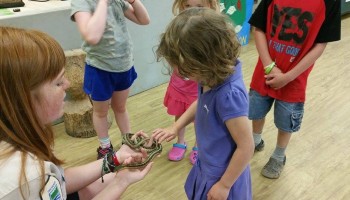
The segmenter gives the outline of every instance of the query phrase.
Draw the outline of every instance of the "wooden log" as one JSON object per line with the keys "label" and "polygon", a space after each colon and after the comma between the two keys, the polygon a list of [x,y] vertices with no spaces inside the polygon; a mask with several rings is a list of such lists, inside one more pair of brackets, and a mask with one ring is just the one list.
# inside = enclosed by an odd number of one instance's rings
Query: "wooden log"
{"label": "wooden log", "polygon": [[[69,100],[65,102],[65,106],[64,121],[66,132],[69,135],[73,137],[85,138],[92,137],[97,135],[93,127],[92,116],[92,105],[88,97],[84,98],[86,99],[80,100]],[[109,129],[112,124],[113,119],[113,115],[108,114],[108,121]]]}
{"label": "wooden log", "polygon": [[87,95],[85,93],[83,90],[84,69],[85,67],[85,52],[84,52],[80,49],[75,49],[77,50],[66,51],[65,53],[66,57],[65,76],[70,82],[70,87],[66,90],[70,97],[71,98],[75,100],[80,100],[85,99]]}
{"label": "wooden log", "polygon": [[86,98],[82,100],[69,100],[65,102],[65,106],[64,121],[67,134],[74,137],[80,137],[84,138],[96,136],[96,133],[93,127],[92,118],[92,105],[89,99],[90,98]]}

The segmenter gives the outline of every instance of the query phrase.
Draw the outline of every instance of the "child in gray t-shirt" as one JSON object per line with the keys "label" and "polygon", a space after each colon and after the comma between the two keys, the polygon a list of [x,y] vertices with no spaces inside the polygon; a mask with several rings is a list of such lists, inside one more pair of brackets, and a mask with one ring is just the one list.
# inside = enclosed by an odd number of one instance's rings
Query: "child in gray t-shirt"
{"label": "child in gray t-shirt", "polygon": [[129,88],[137,77],[134,67],[132,52],[132,42],[126,24],[126,18],[137,24],[144,25],[148,24],[150,20],[146,9],[140,0],[71,0],[71,19],[76,22],[80,32],[84,40],[82,48],[86,53],[86,63],[84,79],[84,91],[91,97],[93,104],[93,123],[99,139],[100,145],[97,150],[98,154],[97,159],[101,158],[107,153],[114,149],[109,138],[108,132],[107,117],[109,106],[110,104],[114,113],[117,124],[122,134],[131,132],[129,121],[129,117],[126,108],[126,101],[129,94]]}

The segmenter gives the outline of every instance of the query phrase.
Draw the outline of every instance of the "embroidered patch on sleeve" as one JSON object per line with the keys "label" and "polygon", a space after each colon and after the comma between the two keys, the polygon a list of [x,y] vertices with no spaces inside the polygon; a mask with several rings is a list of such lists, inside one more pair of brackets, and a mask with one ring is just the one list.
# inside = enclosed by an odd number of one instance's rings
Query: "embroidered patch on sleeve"
{"label": "embroidered patch on sleeve", "polygon": [[49,176],[47,180],[43,189],[42,188],[41,199],[44,200],[63,200],[62,193],[60,186],[60,183],[56,177],[50,176]]}

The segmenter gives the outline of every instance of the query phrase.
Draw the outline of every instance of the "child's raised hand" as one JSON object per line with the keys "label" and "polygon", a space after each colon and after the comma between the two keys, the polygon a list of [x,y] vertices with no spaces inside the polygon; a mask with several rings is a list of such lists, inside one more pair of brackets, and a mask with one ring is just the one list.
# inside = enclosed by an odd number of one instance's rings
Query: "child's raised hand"
{"label": "child's raised hand", "polygon": [[156,141],[160,142],[160,143],[164,141],[164,140],[168,142],[174,139],[177,135],[177,133],[173,127],[174,126],[163,129],[159,128],[154,130],[152,136]]}

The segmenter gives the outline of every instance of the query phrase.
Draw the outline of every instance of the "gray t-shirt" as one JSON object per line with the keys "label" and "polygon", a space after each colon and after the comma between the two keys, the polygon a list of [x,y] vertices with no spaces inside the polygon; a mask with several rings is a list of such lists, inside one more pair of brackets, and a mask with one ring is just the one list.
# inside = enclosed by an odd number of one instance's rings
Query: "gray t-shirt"
{"label": "gray t-shirt", "polygon": [[[107,71],[114,72],[124,72],[129,70],[133,66],[132,43],[126,24],[126,19],[123,12],[129,8],[129,4],[122,0],[111,0],[108,6],[106,27],[102,37],[98,44],[94,45],[91,45],[84,41],[82,45],[82,49],[87,53],[86,58],[86,63],[97,68]],[[71,0],[71,18],[74,22],[74,14],[81,11],[86,12],[94,13],[98,0]]]}

